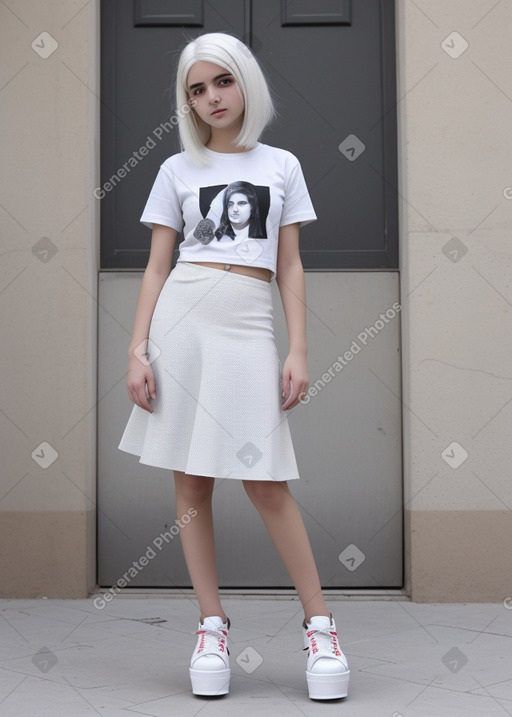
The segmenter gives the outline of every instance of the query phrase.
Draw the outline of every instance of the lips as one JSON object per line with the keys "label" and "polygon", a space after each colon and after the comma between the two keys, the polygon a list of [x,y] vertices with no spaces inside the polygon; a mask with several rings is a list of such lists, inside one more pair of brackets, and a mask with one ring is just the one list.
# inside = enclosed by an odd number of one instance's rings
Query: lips
{"label": "lips", "polygon": [[224,108],[222,109],[218,109],[212,112],[211,114],[212,116],[215,115],[220,114],[226,111],[226,109]]}

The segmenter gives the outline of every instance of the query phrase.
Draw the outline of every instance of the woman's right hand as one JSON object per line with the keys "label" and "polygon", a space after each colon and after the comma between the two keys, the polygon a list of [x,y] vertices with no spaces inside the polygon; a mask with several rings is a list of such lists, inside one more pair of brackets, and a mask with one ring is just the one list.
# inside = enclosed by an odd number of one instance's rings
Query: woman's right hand
{"label": "woman's right hand", "polygon": [[149,402],[149,398],[156,398],[156,386],[153,371],[149,363],[145,364],[138,358],[133,355],[128,359],[127,389],[130,400],[140,407],[151,413],[155,411]]}

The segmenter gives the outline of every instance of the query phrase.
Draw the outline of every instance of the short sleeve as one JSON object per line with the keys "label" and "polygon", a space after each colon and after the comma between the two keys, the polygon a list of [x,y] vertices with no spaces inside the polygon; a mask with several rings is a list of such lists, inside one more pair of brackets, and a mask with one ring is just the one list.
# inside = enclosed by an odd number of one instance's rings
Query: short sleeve
{"label": "short sleeve", "polygon": [[298,222],[303,226],[317,219],[299,161],[293,156],[294,162],[286,182],[285,197],[279,227]]}
{"label": "short sleeve", "polygon": [[176,190],[174,182],[174,176],[171,169],[164,164],[160,168],[143,211],[140,221],[151,229],[154,223],[170,227],[181,233],[184,224],[182,211],[179,199]]}

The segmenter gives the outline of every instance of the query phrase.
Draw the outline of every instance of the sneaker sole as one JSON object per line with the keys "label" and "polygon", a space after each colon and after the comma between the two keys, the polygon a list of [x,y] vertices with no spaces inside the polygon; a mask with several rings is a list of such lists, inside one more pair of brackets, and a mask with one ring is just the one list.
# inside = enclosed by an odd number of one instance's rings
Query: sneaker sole
{"label": "sneaker sole", "polygon": [[306,671],[306,675],[309,697],[311,699],[336,699],[348,696],[348,687],[350,674],[350,670],[340,674],[323,674],[313,673]]}
{"label": "sneaker sole", "polygon": [[228,694],[229,690],[230,676],[230,669],[205,671],[206,670],[196,670],[189,667],[190,678],[192,686],[192,692],[196,695],[210,696]]}

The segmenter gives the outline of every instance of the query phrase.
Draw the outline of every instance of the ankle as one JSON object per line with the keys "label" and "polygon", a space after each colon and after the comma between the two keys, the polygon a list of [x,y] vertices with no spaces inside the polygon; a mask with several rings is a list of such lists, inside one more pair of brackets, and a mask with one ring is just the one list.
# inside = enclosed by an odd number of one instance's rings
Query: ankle
{"label": "ankle", "polygon": [[201,613],[200,618],[200,624],[203,624],[206,617],[211,617],[216,616],[220,617],[223,621],[223,623],[227,623],[227,617],[223,611],[221,610],[222,611],[212,612],[207,614]]}
{"label": "ankle", "polygon": [[323,609],[325,610],[313,611],[305,611],[305,620],[307,624],[311,621],[312,617],[323,616],[330,618],[332,618],[332,613],[327,609]]}

